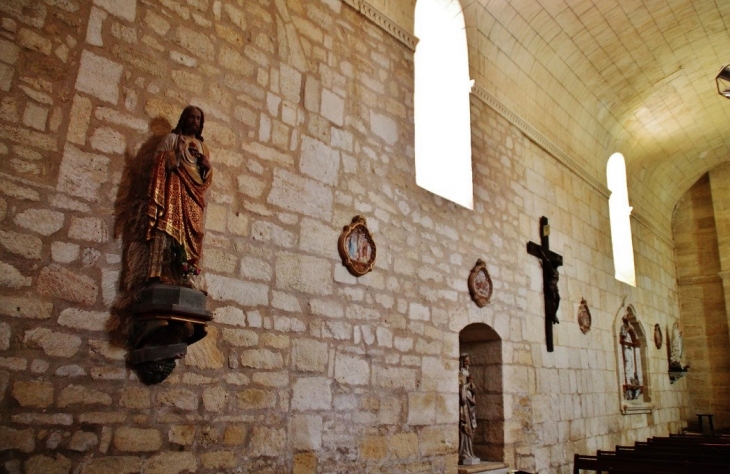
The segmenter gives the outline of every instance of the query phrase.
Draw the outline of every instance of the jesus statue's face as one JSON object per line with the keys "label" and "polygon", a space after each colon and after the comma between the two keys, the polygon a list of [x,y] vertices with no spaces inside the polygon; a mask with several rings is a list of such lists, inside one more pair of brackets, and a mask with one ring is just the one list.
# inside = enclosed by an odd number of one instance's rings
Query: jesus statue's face
{"label": "jesus statue's face", "polygon": [[193,109],[188,115],[185,120],[183,134],[189,136],[194,136],[200,132],[200,127],[202,120],[202,115],[199,109]]}

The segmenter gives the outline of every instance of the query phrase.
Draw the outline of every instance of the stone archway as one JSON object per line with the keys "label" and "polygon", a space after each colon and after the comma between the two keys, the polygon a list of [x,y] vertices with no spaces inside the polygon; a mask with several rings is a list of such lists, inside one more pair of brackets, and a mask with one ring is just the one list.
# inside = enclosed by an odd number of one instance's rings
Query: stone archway
{"label": "stone archway", "polygon": [[459,332],[459,342],[460,354],[465,352],[470,355],[471,365],[470,370],[476,389],[476,400],[477,428],[473,445],[475,455],[484,460],[502,462],[504,457],[504,414],[502,365],[502,341],[498,334],[488,325],[481,323],[474,323],[468,325]]}
{"label": "stone archway", "polygon": [[653,408],[651,402],[652,392],[651,379],[649,375],[649,363],[647,349],[647,338],[641,321],[634,306],[630,303],[623,314],[619,313],[615,322],[618,378],[618,390],[620,398],[620,412],[625,415],[642,414],[650,414]]}

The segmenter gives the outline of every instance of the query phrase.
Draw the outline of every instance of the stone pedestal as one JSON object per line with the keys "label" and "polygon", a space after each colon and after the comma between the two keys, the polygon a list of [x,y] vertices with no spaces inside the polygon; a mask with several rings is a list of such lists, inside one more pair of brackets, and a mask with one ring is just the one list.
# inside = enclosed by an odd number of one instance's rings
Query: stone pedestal
{"label": "stone pedestal", "polygon": [[130,362],[137,366],[139,377],[146,383],[158,383],[165,379],[174,369],[176,360],[185,356],[188,346],[202,339],[207,333],[207,322],[212,320],[212,313],[206,310],[207,295],[203,292],[190,288],[171,285],[155,284],[142,289],[138,296],[138,303],[129,308],[133,314],[134,322],[130,344],[132,348],[129,358]]}
{"label": "stone pedestal", "polygon": [[148,318],[153,317],[161,318],[168,317],[202,323],[212,320],[212,313],[206,310],[207,295],[203,292],[192,288],[161,284],[154,284],[141,290],[138,297],[138,302],[129,309],[138,317]]}
{"label": "stone pedestal", "polygon": [[468,466],[466,465],[458,465],[458,474],[476,474],[480,473],[497,474],[505,474],[509,472],[508,465],[500,462],[491,462],[483,461],[477,464]]}

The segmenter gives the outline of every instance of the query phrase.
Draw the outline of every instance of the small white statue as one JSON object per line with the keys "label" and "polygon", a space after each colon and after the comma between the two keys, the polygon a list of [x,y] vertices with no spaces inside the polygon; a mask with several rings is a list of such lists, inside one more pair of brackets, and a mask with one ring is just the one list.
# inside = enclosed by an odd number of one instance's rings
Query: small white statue
{"label": "small white statue", "polygon": [[670,344],[670,371],[686,371],[690,366],[682,366],[681,360],[683,353],[683,339],[681,331],[680,331],[678,322],[674,322],[672,329],[672,334]]}

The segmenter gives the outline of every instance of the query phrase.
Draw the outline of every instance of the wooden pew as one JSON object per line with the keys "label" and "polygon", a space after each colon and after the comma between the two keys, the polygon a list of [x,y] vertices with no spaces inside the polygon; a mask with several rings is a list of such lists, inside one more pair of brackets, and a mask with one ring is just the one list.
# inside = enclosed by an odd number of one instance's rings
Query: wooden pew
{"label": "wooden pew", "polygon": [[668,437],[657,437],[649,438],[647,442],[655,443],[676,444],[705,444],[726,445],[730,445],[730,436],[726,435],[717,435],[713,436],[701,435],[689,435],[685,434],[683,435],[671,435]]}
{"label": "wooden pew", "polygon": [[723,457],[730,460],[730,445],[691,444],[679,444],[641,443],[636,443],[633,448],[621,447],[621,449],[626,450],[632,449],[641,452],[648,452],[674,454],[691,455],[699,455],[719,457]]}
{"label": "wooden pew", "polygon": [[574,454],[574,474],[584,471],[616,473],[636,473],[657,474],[661,473],[694,474],[730,474],[730,436],[724,435],[707,436],[688,434],[665,437],[653,437],[644,442],[636,442],[634,446],[616,446],[615,451],[598,450],[595,456]]}
{"label": "wooden pew", "polygon": [[666,453],[642,453],[638,455],[625,455],[607,451],[598,451],[597,456],[574,455],[574,474],[578,474],[582,471],[605,472],[613,473],[676,474],[727,474],[730,470],[730,465],[726,462],[712,462],[712,460],[683,460],[679,458],[668,459]]}
{"label": "wooden pew", "polygon": [[586,470],[600,473],[605,472],[617,474],[695,474],[699,473],[708,474],[728,474],[728,466],[723,464],[713,464],[694,462],[680,462],[662,461],[655,459],[635,459],[617,458],[613,459],[599,458],[587,465],[580,460],[576,469],[574,466],[574,473],[579,473]]}
{"label": "wooden pew", "polygon": [[581,471],[585,471],[619,473],[637,473],[651,474],[680,473],[685,474],[685,470],[669,470],[678,467],[675,463],[655,461],[656,460],[636,460],[616,458],[609,458],[598,456],[588,456],[575,454],[574,459],[574,474],[580,474]]}
{"label": "wooden pew", "polygon": [[581,470],[594,471],[599,472],[599,465],[598,461],[597,456],[574,454],[574,465],[573,474],[579,474]]}
{"label": "wooden pew", "polygon": [[707,474],[728,474],[728,464],[718,464],[702,461],[691,461],[674,459],[670,460],[661,455],[656,455],[644,457],[629,457],[618,455],[612,452],[604,453],[599,452],[598,457],[599,466],[612,473],[636,473],[640,472],[653,473],[661,473],[692,474],[700,473]]}
{"label": "wooden pew", "polygon": [[633,447],[617,446],[614,452],[608,451],[598,451],[599,459],[602,454],[610,453],[620,457],[635,459],[651,458],[677,462],[693,462],[715,464],[723,464],[727,466],[730,473],[730,453],[713,453],[690,451],[666,450],[660,450],[638,449]]}
{"label": "wooden pew", "polygon": [[668,438],[678,438],[682,439],[683,438],[700,439],[704,438],[726,440],[730,440],[730,434],[719,434],[707,435],[699,433],[685,432],[686,433],[673,434],[675,433],[669,434]]}

